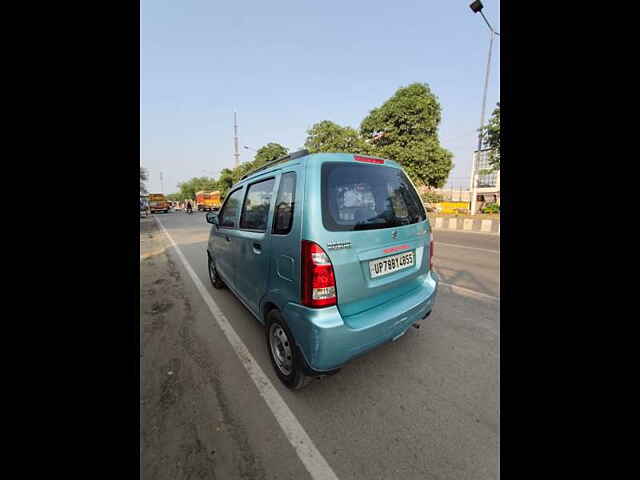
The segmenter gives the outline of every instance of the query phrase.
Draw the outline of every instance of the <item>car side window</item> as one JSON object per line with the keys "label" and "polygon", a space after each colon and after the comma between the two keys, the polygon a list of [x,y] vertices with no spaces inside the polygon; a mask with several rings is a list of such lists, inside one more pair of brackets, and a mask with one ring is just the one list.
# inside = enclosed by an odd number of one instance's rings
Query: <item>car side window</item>
{"label": "car side window", "polygon": [[266,231],[269,208],[275,182],[275,178],[270,178],[253,184],[248,187],[247,193],[244,204],[240,221],[240,228],[242,229],[258,231],[262,232]]}
{"label": "car side window", "polygon": [[295,200],[296,176],[296,172],[289,172],[282,175],[275,206],[273,233],[276,234],[286,235],[291,231],[292,225]]}
{"label": "car side window", "polygon": [[221,227],[228,228],[234,228],[238,217],[240,204],[242,197],[243,189],[241,188],[231,193],[231,194],[225,203],[219,215],[219,223]]}

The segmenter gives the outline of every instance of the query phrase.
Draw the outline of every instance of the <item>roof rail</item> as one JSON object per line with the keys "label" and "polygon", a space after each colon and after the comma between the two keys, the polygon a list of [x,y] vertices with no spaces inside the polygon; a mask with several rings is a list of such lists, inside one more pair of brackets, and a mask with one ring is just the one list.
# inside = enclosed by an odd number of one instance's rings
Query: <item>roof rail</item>
{"label": "roof rail", "polygon": [[267,163],[261,167],[249,172],[240,179],[243,180],[256,173],[263,170],[267,169],[276,164],[296,159],[310,154],[307,148],[299,151],[291,153],[285,156],[272,161]]}

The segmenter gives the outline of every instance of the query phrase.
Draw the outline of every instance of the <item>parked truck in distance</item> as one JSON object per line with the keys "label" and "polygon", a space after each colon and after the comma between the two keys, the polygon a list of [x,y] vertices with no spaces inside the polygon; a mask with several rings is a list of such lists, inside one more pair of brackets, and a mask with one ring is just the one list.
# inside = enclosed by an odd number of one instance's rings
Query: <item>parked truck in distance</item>
{"label": "parked truck in distance", "polygon": [[149,202],[149,205],[151,213],[155,213],[160,212],[168,213],[170,206],[169,202],[166,198],[164,194],[157,193],[155,194],[149,194],[148,198]]}
{"label": "parked truck in distance", "polygon": [[196,193],[196,203],[198,211],[216,211],[220,209],[221,205],[221,198],[220,191],[201,191]]}

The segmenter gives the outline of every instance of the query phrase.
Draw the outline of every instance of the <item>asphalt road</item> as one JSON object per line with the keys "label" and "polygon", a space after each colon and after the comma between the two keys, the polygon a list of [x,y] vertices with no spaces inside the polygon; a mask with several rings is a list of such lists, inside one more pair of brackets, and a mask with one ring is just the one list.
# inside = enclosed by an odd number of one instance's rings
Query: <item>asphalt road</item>
{"label": "asphalt road", "polygon": [[[433,313],[419,329],[411,329],[397,341],[383,346],[353,361],[334,376],[315,381],[299,392],[291,392],[280,384],[269,361],[262,326],[227,289],[214,290],[207,276],[206,249],[209,227],[201,213],[172,212],[156,216],[184,254],[188,262],[246,346],[339,479],[494,479],[498,477],[499,422],[498,415],[499,237],[480,234],[436,231],[434,264],[442,283]],[[165,249],[183,284],[184,295],[189,301],[190,323],[183,327],[199,346],[197,363],[203,378],[215,383],[215,399],[225,419],[207,419],[206,407],[194,407],[190,414],[201,429],[213,428],[217,420],[223,420],[238,445],[242,446],[242,461],[252,468],[229,478],[304,479],[311,477],[217,324],[173,248]],[[175,442],[178,450],[183,439],[168,432],[164,444]],[[154,406],[145,404],[143,410],[146,417],[159,415]],[[200,387],[181,383],[181,392]],[[157,374],[143,371],[143,377]],[[183,351],[185,357],[195,353]],[[154,355],[163,355],[159,348]]]}

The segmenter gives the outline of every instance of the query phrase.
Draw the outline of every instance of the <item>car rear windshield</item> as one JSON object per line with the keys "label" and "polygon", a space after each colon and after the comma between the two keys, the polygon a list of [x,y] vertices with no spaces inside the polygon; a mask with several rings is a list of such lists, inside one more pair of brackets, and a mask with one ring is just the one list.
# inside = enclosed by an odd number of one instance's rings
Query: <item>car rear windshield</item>
{"label": "car rear windshield", "polygon": [[323,207],[322,212],[324,227],[331,231],[343,231],[366,230],[388,228],[417,223],[426,219],[426,214],[420,198],[405,174],[401,169],[378,165],[364,165],[342,162],[328,162],[322,165],[322,179],[321,190]]}

